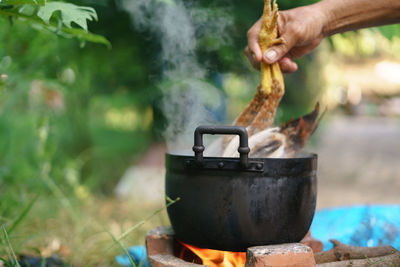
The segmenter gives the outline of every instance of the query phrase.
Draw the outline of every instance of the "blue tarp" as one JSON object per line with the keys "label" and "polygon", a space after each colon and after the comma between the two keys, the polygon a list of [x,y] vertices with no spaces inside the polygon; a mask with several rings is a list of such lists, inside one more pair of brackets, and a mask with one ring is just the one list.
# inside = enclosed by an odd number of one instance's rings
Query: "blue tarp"
{"label": "blue tarp", "polygon": [[335,208],[325,209],[316,212],[311,228],[312,236],[324,243],[324,250],[332,249],[332,245],[328,239],[336,239],[345,244],[357,246],[368,246],[370,247],[382,245],[390,245],[399,250],[400,250],[400,205],[364,205],[362,206],[355,206]]}
{"label": "blue tarp", "polygon": [[[367,246],[390,245],[399,250],[400,250],[400,205],[364,205],[362,206],[356,206],[333,208],[320,210],[316,212],[311,228],[312,236],[324,243],[324,250],[332,249],[332,245],[328,239],[336,239],[345,244],[359,246]],[[132,258],[138,266],[145,267],[150,267],[146,257],[146,250],[144,246],[135,246],[128,249]],[[123,266],[132,266],[127,256],[123,255],[116,258],[117,263]]]}

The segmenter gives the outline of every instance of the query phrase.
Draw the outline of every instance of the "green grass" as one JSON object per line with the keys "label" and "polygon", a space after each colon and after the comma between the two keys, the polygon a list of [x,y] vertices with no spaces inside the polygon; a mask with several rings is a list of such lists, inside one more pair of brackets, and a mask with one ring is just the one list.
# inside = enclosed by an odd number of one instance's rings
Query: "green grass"
{"label": "green grass", "polygon": [[118,246],[122,251],[128,258],[130,262],[133,267],[136,267],[136,265],[129,253],[127,249],[122,245],[120,241],[116,239],[112,233],[106,230],[107,232],[110,236],[114,243],[118,245]]}
{"label": "green grass", "polygon": [[[15,260],[19,254],[24,254],[47,257],[55,253],[65,262],[74,266],[116,266],[115,259],[116,255],[127,253],[127,247],[134,245],[144,245],[146,232],[157,226],[169,224],[165,210],[166,206],[142,203],[133,203],[128,200],[123,201],[106,197],[101,194],[90,194],[85,200],[81,200],[72,194],[66,196],[70,204],[66,206],[62,203],[64,198],[59,198],[51,194],[47,194],[33,197],[20,211],[13,221],[11,217],[8,224],[2,226],[2,241],[0,245],[0,261],[6,261]],[[78,216],[74,216],[69,209],[73,209]],[[178,200],[170,200],[169,206]],[[7,232],[7,228],[13,230]]]}
{"label": "green grass", "polygon": [[8,248],[8,253],[9,259],[13,261],[16,264],[12,264],[15,265],[13,266],[20,267],[19,263],[18,263],[16,255],[12,246],[9,239],[7,231],[4,225],[2,225],[3,239],[4,237],[5,244]]}
{"label": "green grass", "polygon": [[9,226],[8,232],[9,234],[13,232],[13,231],[18,225],[26,216],[31,209],[38,198],[39,196],[39,194],[38,194],[29,202],[28,202],[27,206],[23,209],[20,215],[15,219],[10,227]]}

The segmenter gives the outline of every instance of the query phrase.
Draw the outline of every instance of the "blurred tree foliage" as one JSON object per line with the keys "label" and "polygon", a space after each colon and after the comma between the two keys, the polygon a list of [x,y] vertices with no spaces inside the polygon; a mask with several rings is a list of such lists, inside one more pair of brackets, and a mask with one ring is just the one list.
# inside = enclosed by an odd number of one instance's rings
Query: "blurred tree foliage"
{"label": "blurred tree foliage", "polygon": [[[160,42],[148,32],[136,30],[131,23],[132,19],[119,0],[69,0],[69,4],[92,7],[98,12],[99,22],[89,22],[89,28],[94,34],[88,32],[85,24],[80,21],[73,23],[64,16],[62,12],[82,12],[87,19],[96,19],[91,8],[75,9],[61,2],[45,12],[42,1],[26,0],[2,0],[0,5],[0,209],[2,213],[12,212],[14,206],[25,201],[29,190],[50,188],[52,180],[64,190],[77,191],[81,186],[109,193],[127,165],[136,159],[151,142],[160,140],[165,121],[159,107],[161,92],[156,85],[163,70],[157,59]],[[207,36],[199,40],[196,52],[210,72],[210,79],[216,74],[230,72],[242,78],[255,73],[245,62],[242,51],[247,42],[246,33],[249,27],[261,16],[263,1],[259,0],[240,1],[216,0],[195,1],[189,0],[184,3],[207,7],[226,8],[226,12],[234,18],[234,24],[227,29],[232,39],[229,44],[217,44],[218,40]],[[282,105],[282,119],[303,114],[311,108],[318,94],[318,69],[313,60],[314,54],[299,60],[300,71],[285,77],[287,89]],[[315,2],[308,0],[296,1],[278,0],[281,10]],[[384,28],[383,33],[389,37],[399,31],[398,26]],[[253,91],[249,91],[242,95],[244,103],[252,97]],[[112,45],[112,50],[101,44]],[[23,4],[24,8],[17,7],[17,3]]]}
{"label": "blurred tree foliage", "polygon": [[[38,29],[45,29],[60,35],[77,38],[83,42],[87,41],[101,43],[110,46],[110,43],[102,36],[90,33],[87,26],[87,21],[97,20],[97,13],[93,8],[84,6],[78,6],[70,3],[60,2],[46,2],[46,0],[4,0],[0,2],[0,15],[7,16],[12,21],[15,19],[20,19]],[[79,27],[74,27],[75,24]]]}
{"label": "blurred tree foliage", "polygon": [[[111,41],[114,49],[108,49],[103,45],[87,42],[83,48],[73,35],[64,35],[60,38],[51,31],[41,28],[36,32],[36,24],[26,20],[10,19],[6,16],[0,16],[0,176],[0,211],[7,217],[12,216],[20,204],[25,203],[31,193],[51,189],[54,184],[66,192],[82,192],[82,187],[98,189],[110,193],[110,184],[114,184],[125,168],[134,158],[133,154],[142,152],[154,138],[151,134],[152,116],[157,112],[152,112],[151,105],[159,92],[150,81],[153,68],[146,51],[153,46],[152,42],[131,29],[129,15],[117,8],[115,3],[111,1],[95,7],[100,14],[100,22],[89,25],[90,29]],[[82,2],[77,4],[88,5]]]}

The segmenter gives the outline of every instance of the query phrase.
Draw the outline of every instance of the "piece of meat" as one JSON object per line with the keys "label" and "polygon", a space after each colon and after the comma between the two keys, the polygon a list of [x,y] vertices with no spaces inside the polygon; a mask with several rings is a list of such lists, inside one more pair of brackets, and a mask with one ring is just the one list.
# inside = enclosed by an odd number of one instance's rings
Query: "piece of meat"
{"label": "piece of meat", "polygon": [[[282,74],[280,68],[279,63],[275,63],[271,65],[262,62],[260,71],[261,73],[261,82],[252,100],[234,122],[233,125],[246,127],[249,135],[250,136],[273,125],[273,123],[277,108],[284,93],[284,83]],[[278,37],[278,27],[277,23],[278,13],[278,8],[275,0],[271,8],[271,4],[270,0],[265,0],[262,24],[259,35],[259,43],[263,54],[270,46],[283,42]],[[229,136],[224,138],[223,144],[226,148],[233,137]]]}
{"label": "piece of meat", "polygon": [[[246,127],[249,137],[250,156],[263,158],[270,157],[291,157],[304,146],[318,125],[319,105],[317,104],[314,111],[296,120],[291,120],[280,127],[273,128],[274,118],[281,99],[284,94],[284,82],[280,67],[278,62],[271,65],[261,62],[261,82],[252,100],[234,122],[233,125]],[[271,9],[271,0],[264,0],[264,9],[259,37],[259,43],[263,54],[272,45],[279,44],[283,42],[278,36],[278,27],[277,23],[278,13],[278,8],[275,0],[274,1]],[[239,156],[237,149],[239,142],[239,137],[227,136],[223,138],[222,147],[222,156],[227,157],[234,157]]]}
{"label": "piece of meat", "polygon": [[280,126],[274,135],[270,135],[266,138],[257,138],[257,134],[249,138],[249,143],[254,144],[250,152],[249,156],[254,157],[291,157],[295,156],[296,152],[302,149],[318,126],[319,123],[325,112],[320,116],[320,112],[319,103],[317,103],[313,111],[295,120],[290,120]]}
{"label": "piece of meat", "polygon": [[[249,156],[255,158],[286,158],[295,156],[295,153],[304,147],[310,137],[317,127],[323,115],[319,116],[319,104],[317,103],[313,111],[297,119],[285,123],[280,127],[271,127],[258,132],[250,136],[248,143],[250,150]],[[226,147],[223,154],[223,157],[237,157],[240,155],[237,151],[239,144],[239,138],[235,136]]]}
{"label": "piece of meat", "polygon": [[[249,136],[257,132],[272,126],[277,109],[284,92],[284,83],[282,74],[280,68],[279,63],[275,63],[271,65],[261,62],[261,82],[257,89],[256,93],[253,99],[235,121],[233,125],[248,127]],[[272,11],[270,0],[265,0],[262,24],[259,35],[259,43],[263,54],[270,46],[282,42],[278,37],[278,24],[277,26],[278,8],[276,3],[274,0]]]}

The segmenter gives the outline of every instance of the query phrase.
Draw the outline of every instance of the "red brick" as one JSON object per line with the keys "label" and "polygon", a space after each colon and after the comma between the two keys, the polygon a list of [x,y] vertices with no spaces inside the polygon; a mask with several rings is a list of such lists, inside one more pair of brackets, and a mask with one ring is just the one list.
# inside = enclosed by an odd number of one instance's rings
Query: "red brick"
{"label": "red brick", "polygon": [[246,263],[245,267],[311,267],[315,266],[315,262],[313,252],[311,248],[305,245],[298,243],[293,243],[289,244],[285,244],[264,246],[253,247],[247,249],[247,256]]}

